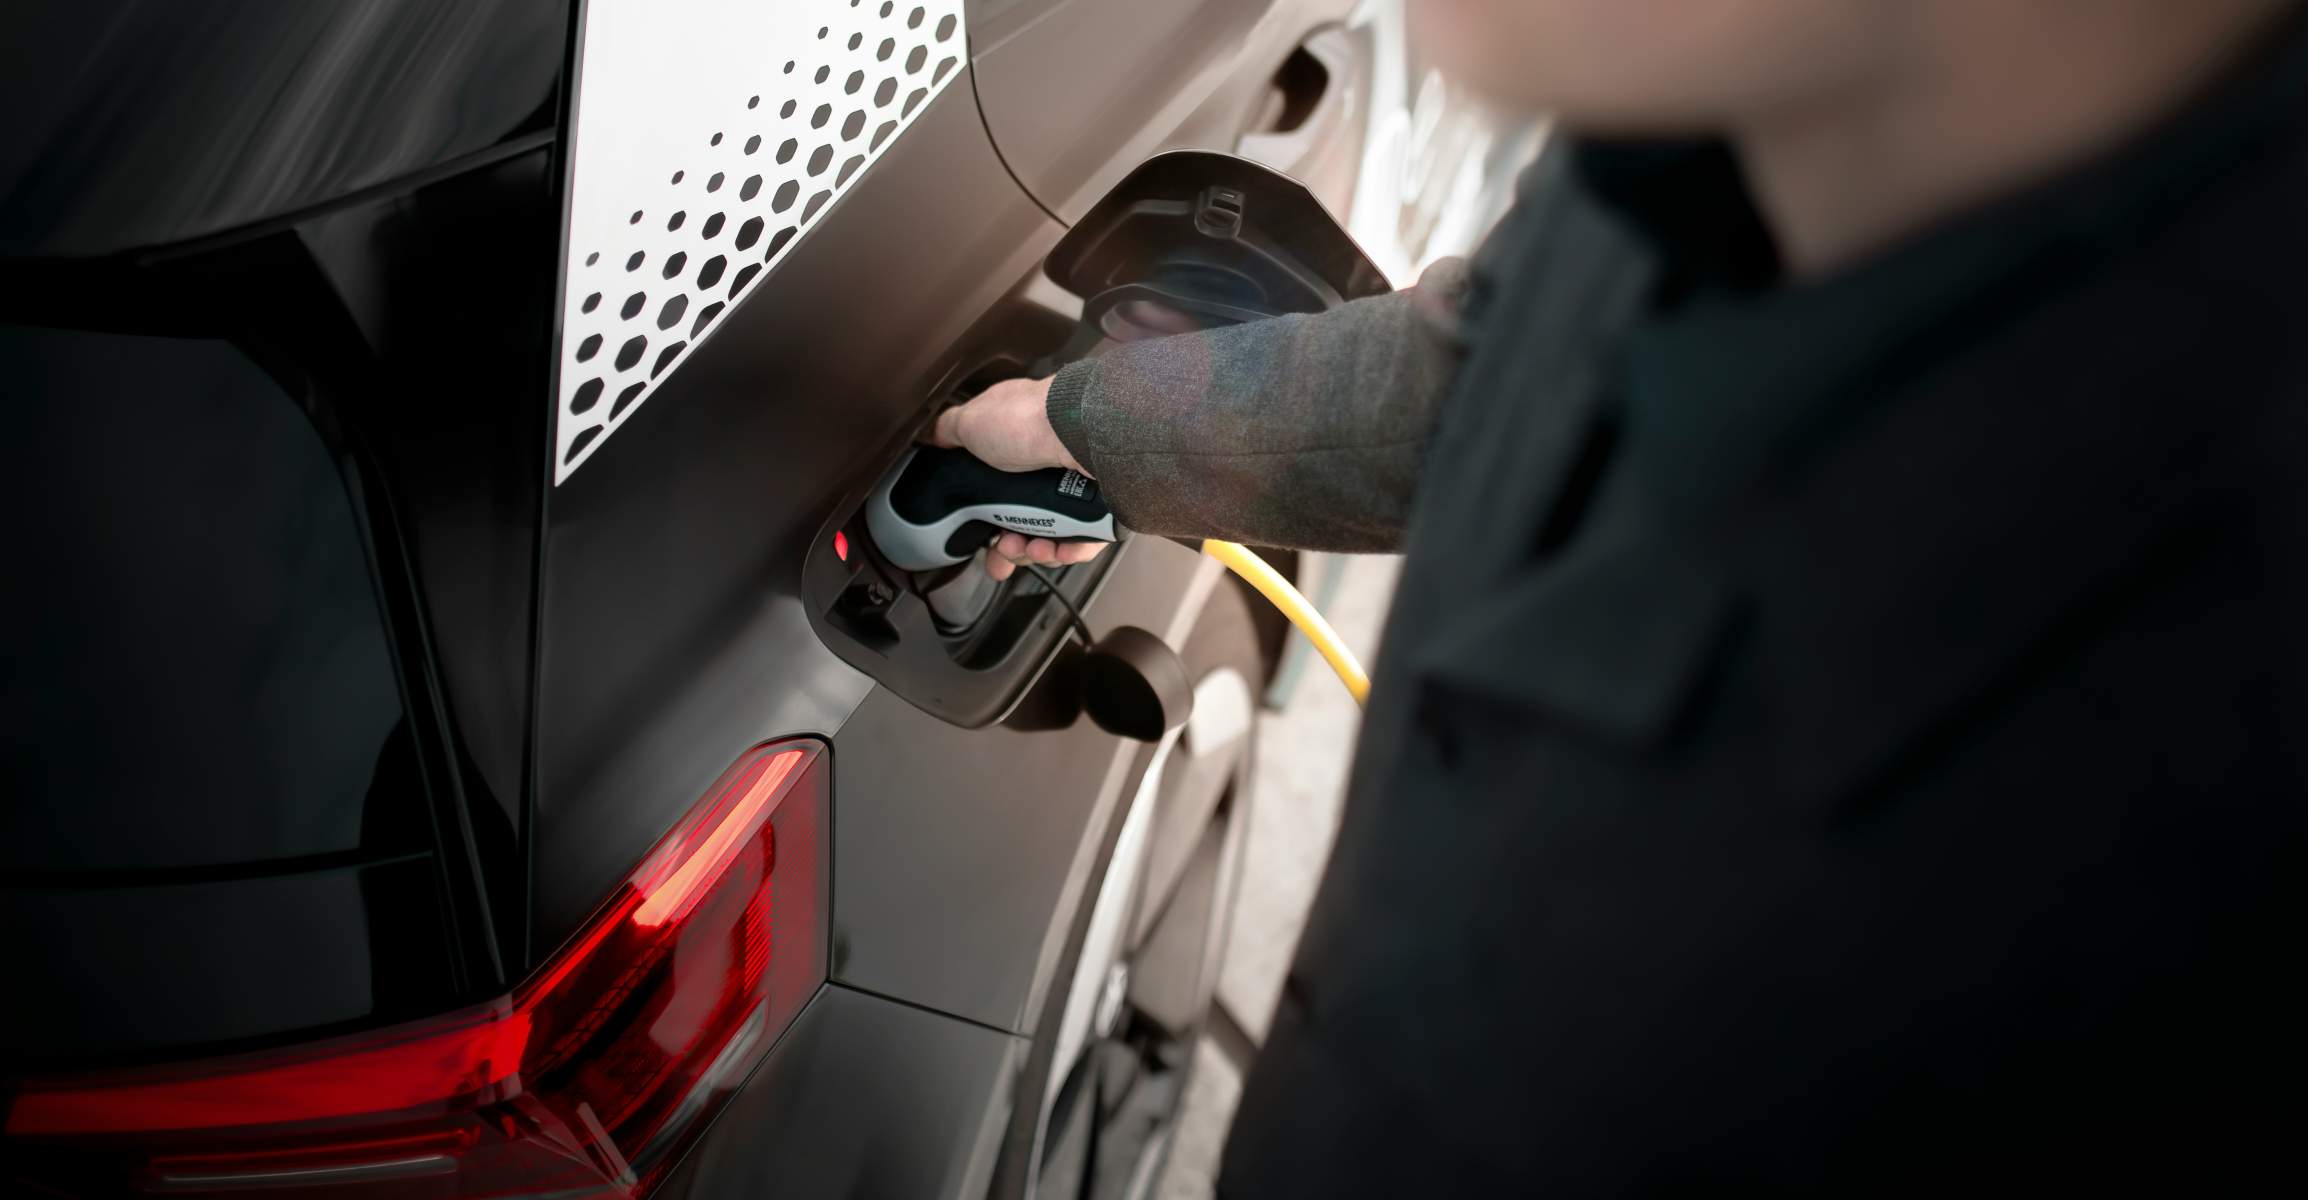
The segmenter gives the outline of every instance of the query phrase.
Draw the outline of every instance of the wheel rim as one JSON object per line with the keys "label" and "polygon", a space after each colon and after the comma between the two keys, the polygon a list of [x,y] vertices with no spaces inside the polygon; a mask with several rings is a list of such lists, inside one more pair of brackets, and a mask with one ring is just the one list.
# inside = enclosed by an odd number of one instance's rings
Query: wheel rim
{"label": "wheel rim", "polygon": [[1149,1195],[1175,1132],[1204,1018],[1215,992],[1244,834],[1240,799],[1254,698],[1246,679],[1224,667],[1197,683],[1194,722],[1160,746],[1133,801],[1096,902],[1060,1027],[1038,1147],[1035,1194],[1042,1197],[1125,1198]]}

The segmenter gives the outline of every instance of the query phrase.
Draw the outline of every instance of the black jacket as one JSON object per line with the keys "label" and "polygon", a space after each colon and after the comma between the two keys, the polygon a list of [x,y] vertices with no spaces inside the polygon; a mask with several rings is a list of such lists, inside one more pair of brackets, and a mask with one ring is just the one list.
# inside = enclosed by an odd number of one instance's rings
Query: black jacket
{"label": "black jacket", "polygon": [[[1238,1119],[1220,1190],[1230,1196],[1607,1194],[1747,1186],[1842,1192],[2182,1184],[2194,1191],[2296,1175],[2308,1004],[2300,966],[2308,841],[2308,44],[2295,40],[2218,97],[2135,144],[1816,286],[1758,289],[1723,212],[1690,203],[1693,157],[1605,147],[1557,147],[1475,266],[1464,354],[1421,455],[1408,547],[1338,846]],[[1129,517],[1131,465],[1100,458],[1102,383],[1082,374],[1059,396],[1060,429]],[[1097,368],[1159,376],[1159,350]],[[1318,317],[1276,339],[1321,339]]]}

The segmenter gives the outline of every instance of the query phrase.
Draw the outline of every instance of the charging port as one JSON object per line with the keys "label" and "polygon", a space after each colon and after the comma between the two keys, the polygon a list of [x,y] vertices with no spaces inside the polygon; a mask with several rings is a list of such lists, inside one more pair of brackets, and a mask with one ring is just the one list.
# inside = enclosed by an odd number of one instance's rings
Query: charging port
{"label": "charging port", "polygon": [[[804,568],[805,603],[822,637],[841,657],[919,707],[968,728],[1001,720],[1049,660],[1069,625],[1063,607],[1031,573],[1022,571],[999,583],[985,573],[983,549],[966,562],[922,572],[898,569],[870,535],[861,497],[854,498],[836,528],[843,534],[838,553],[830,531]],[[959,402],[1002,380],[1052,370],[1074,328],[1070,323],[1045,330],[1059,337],[1035,354],[991,358],[945,391],[948,402]],[[1086,604],[1116,557],[1106,554],[1093,562],[1052,572],[1053,581],[1078,605]]]}

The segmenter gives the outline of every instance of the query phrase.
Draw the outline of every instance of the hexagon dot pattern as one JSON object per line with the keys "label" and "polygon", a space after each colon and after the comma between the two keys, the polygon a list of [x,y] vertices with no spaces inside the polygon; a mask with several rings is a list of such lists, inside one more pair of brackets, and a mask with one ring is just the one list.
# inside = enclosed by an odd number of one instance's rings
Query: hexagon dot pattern
{"label": "hexagon dot pattern", "polygon": [[[961,0],[928,0],[900,5],[863,0],[593,0],[586,9],[563,288],[555,433],[555,483],[566,482],[716,332],[919,113],[930,96],[958,77],[967,55]],[[660,347],[642,332],[672,334]],[[629,298],[615,306],[597,297],[602,293]],[[645,299],[632,285],[647,278]]]}

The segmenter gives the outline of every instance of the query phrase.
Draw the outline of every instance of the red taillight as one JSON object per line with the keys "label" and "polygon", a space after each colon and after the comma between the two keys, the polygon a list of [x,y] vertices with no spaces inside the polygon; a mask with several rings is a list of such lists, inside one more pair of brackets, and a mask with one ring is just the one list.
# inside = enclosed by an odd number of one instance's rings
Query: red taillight
{"label": "red taillight", "polygon": [[849,541],[845,531],[837,530],[833,533],[832,544],[838,560],[846,563],[849,558]]}
{"label": "red taillight", "polygon": [[5,1125],[19,1181],[94,1193],[124,1190],[358,1198],[644,1195],[764,1053],[825,975],[818,934],[817,828],[825,797],[820,744],[800,741],[758,748],[731,767],[683,822],[656,847],[581,932],[510,996],[448,1017],[281,1051],[134,1072],[30,1081],[18,1091]]}

